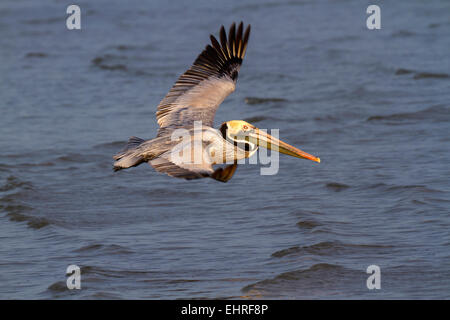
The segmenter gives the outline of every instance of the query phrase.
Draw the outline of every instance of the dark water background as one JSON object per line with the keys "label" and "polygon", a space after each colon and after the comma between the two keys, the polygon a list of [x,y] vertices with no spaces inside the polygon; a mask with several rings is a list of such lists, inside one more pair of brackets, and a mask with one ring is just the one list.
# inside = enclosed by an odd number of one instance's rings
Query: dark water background
{"label": "dark water background", "polygon": [[[176,1],[76,1],[82,11],[82,31],[68,31],[65,25],[67,1],[2,1],[0,10],[0,298],[240,298],[450,298],[450,76],[450,1]],[[261,176],[258,165],[240,166],[234,178],[226,185],[209,179],[187,182],[156,173],[146,165],[116,173],[112,171],[112,155],[121,148],[130,135],[151,138],[156,134],[155,108],[176,79],[191,64],[221,25],[241,20],[252,25],[252,35],[236,91],[223,103],[216,117],[216,124],[233,119],[246,119],[262,129],[280,128],[280,138],[322,158],[322,164],[280,156],[280,172],[273,176]],[[65,290],[65,270],[70,263],[82,267],[82,290]],[[380,4],[382,29],[370,32],[365,25],[367,5]],[[366,268],[373,264],[381,266],[381,290],[366,289]]]}

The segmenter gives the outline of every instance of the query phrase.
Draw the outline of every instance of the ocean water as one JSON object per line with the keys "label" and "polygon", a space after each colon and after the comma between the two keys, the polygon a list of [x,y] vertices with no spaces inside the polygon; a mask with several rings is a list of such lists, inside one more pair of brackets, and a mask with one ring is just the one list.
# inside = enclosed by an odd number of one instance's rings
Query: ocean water
{"label": "ocean water", "polygon": [[[375,1],[381,8],[381,30],[366,29],[366,9],[371,1],[280,1],[262,0],[240,1],[77,1],[82,13],[81,30],[66,30],[66,1],[23,1],[3,0],[0,7],[0,299],[156,299],[215,298],[238,299],[450,299],[450,49],[450,1]],[[148,139],[156,135],[155,108],[180,74],[185,71],[219,28],[242,20],[253,29],[236,91],[224,101],[216,116],[216,125],[231,119],[244,119],[263,129],[279,129],[281,139],[323,159],[321,164],[280,155],[278,175],[260,175],[260,165],[240,165],[233,179],[225,184],[208,179],[185,181],[159,174],[147,165],[113,173],[112,157],[132,135]],[[73,264],[81,267],[81,290],[66,289],[66,268]],[[368,290],[366,268],[375,264],[381,269],[381,289]]]}

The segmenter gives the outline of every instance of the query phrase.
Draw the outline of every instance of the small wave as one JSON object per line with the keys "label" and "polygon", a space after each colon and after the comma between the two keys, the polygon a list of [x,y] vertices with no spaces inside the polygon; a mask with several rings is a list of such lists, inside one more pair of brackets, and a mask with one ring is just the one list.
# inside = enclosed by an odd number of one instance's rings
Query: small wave
{"label": "small wave", "polygon": [[415,71],[407,69],[401,68],[400,68],[396,70],[395,75],[404,75],[408,74],[415,73]]}
{"label": "small wave", "polygon": [[7,205],[0,205],[0,209],[6,213],[6,217],[8,217],[10,221],[21,222],[26,222],[28,226],[33,229],[40,229],[50,225],[50,221],[46,218],[29,215],[24,213],[31,211],[33,209],[28,206],[19,204],[15,204],[14,198],[20,193],[16,193],[11,195],[7,196],[1,198],[2,203],[12,203]]}
{"label": "small wave", "polygon": [[[97,276],[109,278],[126,278],[139,276],[140,277],[145,276],[152,277],[156,273],[155,271],[137,270],[132,270],[126,269],[120,270],[106,269],[101,267],[93,266],[80,266],[81,272],[84,275]],[[91,281],[102,281],[98,278],[91,278],[90,282]]]}
{"label": "small wave", "polygon": [[[31,210],[31,207],[26,206],[22,205],[0,205],[0,208],[8,213],[18,213],[25,212]],[[3,202],[7,202],[12,203],[13,201],[14,200],[9,197],[5,197],[1,198],[2,203]]]}
{"label": "small wave", "polygon": [[296,254],[296,255],[311,254],[321,256],[326,255],[326,256],[335,254],[344,251],[354,251],[367,250],[372,251],[376,249],[385,249],[392,248],[392,246],[385,245],[369,244],[349,244],[343,243],[336,241],[333,242],[329,241],[321,242],[307,246],[296,246],[274,252],[271,256],[273,257],[280,258],[291,255]]}
{"label": "small wave", "polygon": [[43,58],[49,56],[45,53],[41,52],[30,52],[25,55],[25,58]]}
{"label": "small wave", "polygon": [[[155,50],[155,46],[152,44],[149,43],[140,45],[132,44],[121,44],[110,46],[108,46],[104,49],[110,52],[115,52],[136,51],[140,51],[144,53],[148,53],[148,51],[150,51]],[[113,54],[107,53],[111,56],[113,56]]]}
{"label": "small wave", "polygon": [[[95,292],[97,293],[93,293],[90,297],[91,297],[94,299],[102,299],[113,300],[124,299],[121,296],[114,293],[106,292]],[[88,296],[87,298],[89,298]]]}
{"label": "small wave", "polygon": [[[151,72],[142,69],[142,65],[136,65],[136,61],[141,59],[134,57],[129,57],[125,55],[122,55],[107,53],[103,55],[98,56],[91,60],[93,66],[102,70],[113,71],[117,71],[136,76],[151,77],[155,77],[155,71],[153,68]],[[122,50],[116,49],[118,51],[124,53],[131,49],[129,47],[123,47]],[[157,75],[161,77],[161,74]]]}
{"label": "small wave", "polygon": [[263,296],[268,295],[268,291],[282,291],[302,290],[309,287],[328,287],[328,283],[335,283],[337,279],[342,279],[342,276],[350,273],[354,276],[354,272],[336,264],[320,263],[305,269],[296,270],[282,273],[273,278],[264,280],[248,285],[240,290],[248,294],[251,292],[258,292]]}
{"label": "small wave", "polygon": [[326,184],[326,187],[336,192],[340,192],[346,189],[350,188],[350,186],[342,183],[332,182]]}
{"label": "small wave", "polygon": [[414,199],[410,201],[412,202],[411,203],[419,205],[426,205],[427,203],[423,201],[415,199]]}
{"label": "small wave", "polygon": [[122,246],[113,244],[109,245],[96,244],[92,244],[90,245],[84,246],[78,249],[73,250],[73,252],[82,253],[88,253],[92,252],[99,253],[99,252],[115,254],[125,254],[132,253],[132,251]]}
{"label": "small wave", "polygon": [[306,216],[311,215],[322,215],[323,213],[318,211],[304,210],[296,210],[292,212],[292,213],[300,217],[304,217],[306,214]]}
{"label": "small wave", "polygon": [[401,113],[386,115],[377,115],[368,117],[365,121],[392,121],[415,120],[419,120],[421,121],[426,120],[445,121],[450,121],[450,111],[448,107],[441,105],[436,105],[420,111],[414,112]]}
{"label": "small wave", "polygon": [[266,98],[250,97],[246,97],[244,101],[245,101],[246,104],[251,105],[264,104],[268,103],[283,102],[287,102],[288,100],[281,98]]}
{"label": "small wave", "polygon": [[132,50],[136,48],[134,46],[126,45],[119,45],[115,47],[117,50],[121,51]]}
{"label": "small wave", "polygon": [[387,191],[396,191],[400,190],[401,191],[405,190],[408,191],[412,190],[419,191],[425,193],[439,193],[443,191],[441,191],[436,189],[428,188],[427,186],[423,185],[400,185],[398,186],[391,186],[387,188]]}
{"label": "small wave", "polygon": [[400,68],[395,71],[395,75],[403,75],[414,74],[413,79],[417,80],[422,79],[432,78],[439,79],[446,79],[450,77],[450,75],[445,73],[425,72],[421,72],[410,69],[402,68]]}
{"label": "small wave", "polygon": [[[11,212],[7,214],[7,216],[11,221],[22,222],[27,222],[27,224],[30,228],[35,229],[40,229],[50,225],[50,222],[46,219],[44,218],[31,216],[27,215],[17,212]],[[4,209],[8,212],[10,206],[9,206]],[[19,206],[15,206],[13,207],[17,207]]]}
{"label": "small wave", "polygon": [[290,247],[290,248],[277,251],[271,254],[272,257],[276,257],[278,258],[283,257],[287,255],[289,255],[293,253],[298,253],[301,249],[300,247],[296,246],[292,247]]}
{"label": "small wave", "polygon": [[446,199],[436,198],[426,198],[425,200],[432,202],[441,203],[450,203],[450,200]]}
{"label": "small wave", "polygon": [[[380,189],[380,191],[394,193],[394,192],[399,193],[407,192],[409,194],[412,192],[417,192],[421,194],[423,193],[430,194],[443,193],[444,191],[436,189],[430,188],[428,186],[424,185],[391,185],[383,183],[376,183],[378,184],[369,185],[365,188],[370,189]],[[426,203],[416,200],[414,200],[416,204],[426,204]]]}
{"label": "small wave", "polygon": [[99,68],[106,70],[119,70],[126,71],[127,69],[127,67],[125,65],[121,64],[118,64],[114,65],[99,65]]}
{"label": "small wave", "polygon": [[323,263],[317,263],[319,264],[315,264],[310,267],[306,269],[302,269],[283,273],[280,274],[274,278],[269,280],[263,280],[264,283],[264,281],[283,280],[290,280],[295,279],[293,280],[299,279],[305,274],[324,271],[336,271],[343,270],[345,269],[341,266],[335,264]]}
{"label": "small wave", "polygon": [[340,119],[336,116],[332,115],[325,115],[323,116],[319,116],[314,118],[315,121],[334,122],[333,123],[339,120]]}
{"label": "small wave", "polygon": [[12,190],[17,188],[28,189],[32,189],[32,185],[31,183],[26,181],[22,181],[16,177],[14,176],[9,176],[6,181],[6,183],[2,186],[0,186],[0,192],[3,192]]}
{"label": "small wave", "polygon": [[62,292],[70,290],[67,287],[67,283],[63,281],[59,281],[50,285],[47,289],[48,290],[54,292]]}
{"label": "small wave", "polygon": [[301,228],[310,229],[312,229],[322,225],[322,224],[316,221],[312,220],[302,220],[298,222],[297,223],[296,225]]}
{"label": "small wave", "polygon": [[448,74],[442,73],[441,73],[421,72],[420,73],[416,73],[413,78],[414,79],[418,80],[419,79],[434,78],[441,79],[448,78],[450,77]]}
{"label": "small wave", "polygon": [[124,57],[118,57],[113,55],[107,54],[106,55],[99,57],[94,58],[92,61],[93,65],[101,69],[106,70],[118,70],[127,71],[127,67],[123,64],[119,63],[113,63],[114,61]]}
{"label": "small wave", "polygon": [[428,28],[436,28],[442,25],[439,23],[430,23],[428,26]]}
{"label": "small wave", "polygon": [[409,37],[417,35],[413,32],[408,30],[399,30],[395,32],[390,36],[395,37]]}

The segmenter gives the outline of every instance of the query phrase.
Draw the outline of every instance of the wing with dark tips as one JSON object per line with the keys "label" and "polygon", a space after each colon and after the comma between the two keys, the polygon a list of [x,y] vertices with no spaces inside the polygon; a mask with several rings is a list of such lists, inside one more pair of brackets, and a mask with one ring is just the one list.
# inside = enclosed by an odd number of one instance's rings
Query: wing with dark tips
{"label": "wing with dark tips", "polygon": [[156,115],[160,128],[158,135],[175,128],[192,126],[195,121],[202,121],[202,125],[212,126],[217,108],[228,95],[234,91],[240,67],[246,52],[250,31],[250,25],[244,30],[242,21],[238,27],[233,23],[229,29],[228,39],[223,25],[220,31],[220,44],[214,36],[210,36],[211,42],[197,58],[192,66],[180,77],[166,96],[159,104]]}

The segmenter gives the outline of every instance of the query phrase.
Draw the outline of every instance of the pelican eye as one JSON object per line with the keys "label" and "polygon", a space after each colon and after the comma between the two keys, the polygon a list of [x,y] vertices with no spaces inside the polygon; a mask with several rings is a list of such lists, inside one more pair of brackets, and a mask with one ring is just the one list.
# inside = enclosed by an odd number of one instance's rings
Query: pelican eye
{"label": "pelican eye", "polygon": [[245,124],[243,127],[243,130],[247,130],[248,128],[247,124],[246,126]]}

